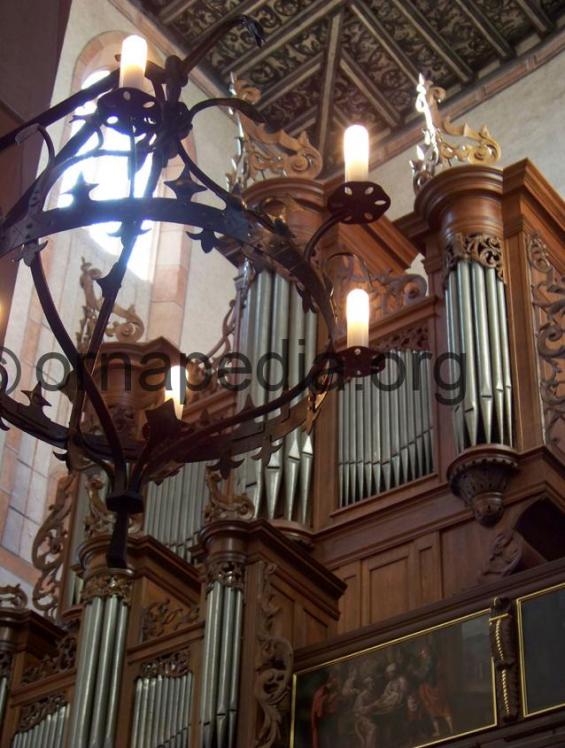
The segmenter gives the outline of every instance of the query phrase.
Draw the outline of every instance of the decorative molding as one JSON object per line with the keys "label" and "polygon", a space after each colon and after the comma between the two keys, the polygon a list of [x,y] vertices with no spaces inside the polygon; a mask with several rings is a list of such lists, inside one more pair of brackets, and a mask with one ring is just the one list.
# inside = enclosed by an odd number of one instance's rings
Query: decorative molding
{"label": "decorative molding", "polygon": [[213,558],[206,562],[206,568],[208,584],[208,592],[216,582],[227,587],[243,590],[245,579],[245,563],[239,560],[228,558]]}
{"label": "decorative molding", "polygon": [[0,608],[11,608],[19,610],[24,610],[28,604],[28,598],[26,594],[19,584],[14,586],[8,585],[0,586]]}
{"label": "decorative molding", "polygon": [[524,545],[522,536],[514,530],[510,529],[498,533],[495,538],[490,550],[488,558],[478,577],[478,583],[486,583],[494,581],[511,574],[518,568],[522,559]]}
{"label": "decorative molding", "polygon": [[142,613],[141,640],[145,641],[175,632],[178,628],[191,624],[198,620],[200,613],[198,606],[180,607],[173,608],[169,599],[155,602],[143,609]]}
{"label": "decorative molding", "polygon": [[147,678],[155,678],[159,677],[176,678],[181,677],[191,672],[190,663],[190,650],[187,648],[180,651],[160,656],[153,660],[141,664],[140,669],[140,677]]}
{"label": "decorative molding", "polygon": [[428,325],[424,324],[403,329],[382,337],[378,337],[373,345],[374,349],[385,353],[398,350],[419,351],[430,351],[429,331]]}
{"label": "decorative molding", "polygon": [[209,502],[204,509],[204,525],[223,520],[240,520],[249,521],[254,518],[255,508],[253,504],[246,494],[236,495],[231,492],[226,493],[222,493],[220,489],[220,485],[223,481],[221,476],[217,471],[207,468],[206,478],[210,493],[209,498]]}
{"label": "decorative molding", "polygon": [[60,574],[63,565],[68,531],[66,525],[66,521],[77,493],[79,475],[70,473],[58,481],[54,503],[50,507],[46,518],[37,533],[32,546],[32,562],[35,568],[39,570],[40,574],[34,586],[32,597],[33,604],[39,610],[50,620],[55,621],[60,602],[61,582]]}
{"label": "decorative molding", "polygon": [[125,605],[130,606],[132,589],[133,584],[130,576],[120,572],[102,571],[86,579],[81,596],[81,602],[84,606],[96,598],[106,598],[114,596],[120,598]]}
{"label": "decorative molding", "polygon": [[444,267],[443,278],[445,286],[449,274],[460,261],[476,262],[487,268],[494,268],[499,279],[504,282],[505,280],[503,266],[503,240],[496,236],[483,233],[472,233],[468,234],[456,233],[451,240],[445,247],[444,254]]}
{"label": "decorative molding", "polygon": [[513,609],[511,601],[505,598],[496,598],[493,602],[489,624],[489,630],[492,654],[494,663],[498,710],[501,721],[506,723],[514,721],[520,716],[520,698],[518,660]]}
{"label": "decorative molding", "polygon": [[258,599],[259,605],[256,664],[255,696],[263,713],[262,723],[259,728],[255,742],[256,748],[278,748],[288,744],[286,732],[284,725],[290,710],[290,686],[293,669],[294,656],[292,646],[287,639],[273,634],[274,621],[281,608],[274,603],[274,594],[271,579],[276,570],[276,565],[261,562],[262,586]]}
{"label": "decorative molding", "polygon": [[23,684],[32,683],[41,680],[55,674],[71,670],[75,667],[76,659],[78,628],[78,622],[75,630],[71,630],[61,639],[57,643],[57,653],[53,656],[45,655],[37,665],[26,668],[24,671],[21,679]]}
{"label": "decorative molding", "polygon": [[[472,164],[487,165],[496,163],[501,158],[501,147],[490,134],[486,126],[482,125],[478,131],[474,130],[466,123],[455,125],[451,122],[450,117],[441,115],[438,106],[446,97],[445,89],[435,86],[420,73],[415,106],[416,110],[424,115],[426,124],[424,131],[424,147],[417,145],[417,159],[410,161],[413,175],[413,186],[416,193],[434,176],[438,168],[450,167],[453,159]],[[470,144],[466,143],[454,144],[445,139],[445,135],[465,138],[474,142]]]}
{"label": "decorative molding", "polygon": [[540,392],[543,405],[545,424],[545,434],[547,443],[565,452],[565,446],[562,442],[565,431],[565,369],[562,364],[565,357],[565,329],[563,323],[563,317],[565,310],[565,276],[561,276],[551,261],[548,247],[538,233],[526,236],[526,249],[532,277],[531,292],[536,321],[536,340],[537,350],[540,360]]}
{"label": "decorative molding", "polygon": [[[83,317],[79,325],[79,329],[76,336],[78,350],[83,353],[87,351],[103,301],[103,299],[98,297],[95,290],[95,285],[103,277],[103,273],[82,257],[80,284],[85,294],[85,303],[83,307]],[[137,314],[133,304],[126,309],[115,303],[113,314],[121,318],[122,322],[114,321],[108,325],[105,331],[105,335],[110,338],[114,338],[120,343],[131,343],[138,342],[144,334],[144,323]]]}
{"label": "decorative molding", "polygon": [[33,703],[24,705],[21,709],[17,732],[26,732],[42,722],[47,717],[67,705],[67,701],[64,692],[59,692],[40,699]]}
{"label": "decorative molding", "polygon": [[480,524],[488,526],[496,524],[504,512],[503,495],[511,475],[519,466],[515,455],[510,449],[492,448],[485,447],[481,450],[469,450],[461,454],[448,468],[447,476],[451,489],[455,495],[461,497],[472,510],[475,517]]}

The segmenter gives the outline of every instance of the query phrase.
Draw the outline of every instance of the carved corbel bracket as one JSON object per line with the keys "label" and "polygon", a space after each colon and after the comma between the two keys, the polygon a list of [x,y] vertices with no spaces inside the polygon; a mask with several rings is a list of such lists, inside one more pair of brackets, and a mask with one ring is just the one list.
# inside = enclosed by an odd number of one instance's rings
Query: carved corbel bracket
{"label": "carved corbel bracket", "polygon": [[454,494],[462,499],[472,510],[475,517],[480,524],[488,526],[496,524],[502,516],[504,509],[503,498],[509,479],[518,466],[516,454],[512,449],[499,445],[493,446],[487,445],[464,451],[449,467],[447,473],[448,482]]}
{"label": "carved corbel bracket", "polygon": [[519,674],[517,660],[517,651],[514,616],[512,602],[505,598],[496,598],[492,604],[489,625],[489,629],[492,653],[495,670],[495,679],[498,698],[497,702],[500,720],[506,723],[516,720],[520,712],[520,703]]}

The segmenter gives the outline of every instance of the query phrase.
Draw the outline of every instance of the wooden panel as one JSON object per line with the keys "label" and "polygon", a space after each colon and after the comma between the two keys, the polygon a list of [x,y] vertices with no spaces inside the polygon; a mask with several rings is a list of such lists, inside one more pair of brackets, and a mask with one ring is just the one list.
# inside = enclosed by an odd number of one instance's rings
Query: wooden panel
{"label": "wooden panel", "polygon": [[339,603],[340,613],[340,618],[338,624],[338,633],[345,633],[361,626],[361,561],[356,561],[336,570],[336,575],[348,585],[345,593],[341,598]]}
{"label": "wooden panel", "polygon": [[418,605],[423,605],[440,599],[442,595],[441,561],[439,533],[434,533],[420,538],[414,542],[416,558],[417,573],[415,579],[417,587],[415,596]]}
{"label": "wooden panel", "polygon": [[413,572],[410,545],[404,545],[362,561],[362,625],[374,623],[409,610],[412,596],[410,580]]}
{"label": "wooden panel", "polygon": [[328,629],[327,623],[322,620],[318,617],[305,609],[304,611],[305,625],[304,629],[305,631],[306,647],[310,644],[314,644],[327,639]]}

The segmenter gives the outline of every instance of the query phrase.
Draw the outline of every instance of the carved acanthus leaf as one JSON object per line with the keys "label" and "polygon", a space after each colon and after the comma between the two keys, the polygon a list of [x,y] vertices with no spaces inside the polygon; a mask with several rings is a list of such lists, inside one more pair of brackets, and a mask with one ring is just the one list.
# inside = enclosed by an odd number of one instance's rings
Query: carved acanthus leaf
{"label": "carved acanthus leaf", "polygon": [[149,662],[142,663],[140,671],[140,676],[146,678],[154,678],[161,677],[176,678],[181,677],[190,672],[190,651],[188,648],[181,651],[161,656]]}
{"label": "carved acanthus leaf", "polygon": [[220,488],[222,481],[221,475],[217,472],[207,467],[206,478],[210,493],[209,496],[209,502],[204,509],[204,524],[208,524],[215,521],[231,519],[248,520],[253,519],[255,512],[255,508],[253,504],[246,494],[238,495],[231,493],[223,494]]}
{"label": "carved acanthus leaf", "polygon": [[199,610],[198,606],[181,607],[172,607],[169,599],[162,601],[156,601],[144,609],[142,615],[142,641],[156,638],[166,634],[172,633],[182,626],[190,625],[199,619]]}
{"label": "carved acanthus leaf", "polygon": [[482,233],[473,233],[467,234],[457,233],[447,245],[444,252],[444,285],[447,281],[447,277],[460,261],[476,262],[487,268],[494,268],[499,279],[504,281],[503,258],[503,243],[499,237]]}
{"label": "carved acanthus leaf", "polygon": [[62,638],[57,643],[57,650],[56,654],[52,656],[46,655],[37,665],[27,668],[24,672],[22,678],[22,683],[33,683],[55,674],[70,670],[75,666],[78,631],[75,629],[70,631]]}
{"label": "carved acanthus leaf", "polygon": [[40,699],[33,703],[24,705],[21,710],[18,728],[18,732],[24,732],[30,730],[34,727],[39,724],[48,716],[56,712],[68,704],[64,693],[59,693],[55,693]]}
{"label": "carved acanthus leaf", "polygon": [[[232,159],[232,171],[227,175],[228,187],[231,191],[237,190],[241,192],[260,178],[265,178],[273,175],[290,177],[295,176],[314,179],[320,174],[323,164],[320,152],[310,142],[307,133],[303,132],[296,138],[291,136],[283,130],[270,133],[264,124],[256,122],[239,110],[237,114],[239,129],[237,141],[237,153]],[[232,91],[237,98],[255,105],[260,99],[260,91],[244,81],[234,80],[232,82]]]}
{"label": "carved acanthus leaf", "polygon": [[84,606],[96,598],[105,598],[113,596],[117,597],[122,600],[125,605],[131,605],[132,580],[129,576],[118,573],[108,573],[104,572],[95,574],[86,580],[81,595],[81,602]]}
{"label": "carved acanthus leaf", "polygon": [[60,600],[61,581],[60,574],[63,565],[65,545],[68,534],[66,522],[76,495],[79,476],[75,473],[63,477],[58,481],[54,504],[49,507],[49,511],[34,540],[32,548],[32,562],[35,568],[39,570],[40,575],[34,586],[32,599],[35,607],[44,612],[45,616],[51,620],[55,620]]}
{"label": "carved acanthus leaf", "polygon": [[255,696],[263,713],[263,719],[255,743],[256,748],[277,748],[287,744],[284,726],[285,718],[290,710],[290,686],[294,659],[293,648],[287,639],[273,634],[274,620],[280,609],[274,602],[274,595],[271,578],[276,569],[275,565],[261,562],[263,583],[259,598],[259,615],[257,641]]}
{"label": "carved acanthus leaf", "polygon": [[[417,86],[416,110],[425,117],[424,146],[417,146],[417,158],[409,163],[412,167],[414,191],[418,192],[435,174],[438,169],[451,166],[453,160],[475,164],[494,164],[501,158],[501,147],[490,133],[486,125],[482,125],[477,132],[466,123],[456,125],[452,123],[449,116],[441,116],[438,105],[446,98],[446,90],[435,85],[420,74]],[[470,143],[454,143],[447,140],[446,135],[473,141]]]}
{"label": "carved acanthus leaf", "polygon": [[532,302],[535,312],[537,349],[540,360],[540,392],[544,410],[545,422],[546,442],[565,453],[565,368],[563,364],[565,357],[565,328],[563,322],[565,314],[565,276],[560,275],[551,260],[548,247],[538,234],[527,236],[526,244],[532,279]]}
{"label": "carved acanthus leaf", "polygon": [[219,557],[221,558],[213,558],[207,561],[206,567],[208,586],[208,591],[210,591],[214,584],[218,583],[226,587],[244,590],[245,566],[244,562],[237,559]]}

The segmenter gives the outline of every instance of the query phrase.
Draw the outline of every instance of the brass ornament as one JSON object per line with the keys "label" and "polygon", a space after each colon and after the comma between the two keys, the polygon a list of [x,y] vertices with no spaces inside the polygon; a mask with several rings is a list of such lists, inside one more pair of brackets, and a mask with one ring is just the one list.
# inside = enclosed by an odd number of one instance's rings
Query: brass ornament
{"label": "brass ornament", "polygon": [[33,703],[24,705],[21,710],[17,731],[18,733],[30,730],[40,723],[47,717],[67,705],[67,701],[64,692],[59,692],[40,699]]}
{"label": "brass ornament", "polygon": [[[83,317],[79,324],[79,329],[76,336],[78,351],[87,352],[103,301],[103,297],[98,297],[95,288],[95,284],[102,279],[104,273],[82,258],[80,284],[83,290],[85,298],[85,303],[83,307]],[[124,321],[119,322],[115,320],[106,327],[105,335],[110,338],[114,338],[120,343],[138,342],[144,334],[144,323],[137,314],[133,305],[125,309],[116,303],[113,308],[113,314]]]}
{"label": "brass ornament", "polygon": [[255,508],[253,504],[246,494],[236,495],[230,492],[226,493],[222,493],[220,486],[222,482],[222,477],[217,471],[207,468],[206,478],[208,487],[210,492],[209,498],[209,502],[204,509],[204,525],[223,520],[241,520],[248,521],[253,519],[255,512]]}
{"label": "brass ornament", "polygon": [[169,599],[155,602],[145,608],[142,613],[141,640],[145,641],[175,632],[178,628],[192,624],[198,620],[200,613],[198,606],[180,607],[172,607]]}
{"label": "brass ornament", "polygon": [[[416,193],[433,177],[438,169],[452,166],[452,160],[483,165],[496,163],[501,157],[501,147],[490,133],[486,125],[482,125],[477,132],[466,123],[459,125],[452,124],[449,115],[441,116],[438,105],[446,98],[446,91],[420,74],[416,89],[417,93],[415,109],[425,117],[424,146],[417,145],[417,158],[410,161],[413,177],[413,186]],[[469,140],[473,143],[453,143],[446,139],[446,135]]]}
{"label": "brass ornament", "polygon": [[15,586],[9,585],[0,586],[0,608],[11,608],[19,610],[24,610],[28,604],[28,599],[26,594],[19,583]]}
{"label": "brass ornament", "polygon": [[[320,174],[323,164],[320,152],[310,142],[307,134],[304,130],[297,138],[291,136],[283,130],[269,132],[265,124],[255,122],[240,111],[237,114],[238,125],[237,152],[232,158],[232,171],[226,175],[229,191],[243,191],[253,183],[259,179],[275,176],[298,177],[314,179]],[[232,79],[232,91],[234,96],[254,105],[259,102],[261,95],[259,90],[246,82]]]}
{"label": "brass ornament", "polygon": [[494,268],[499,279],[505,281],[503,265],[503,242],[499,237],[483,233],[472,233],[468,234],[456,233],[444,248],[444,263],[443,280],[445,286],[449,274],[460,261],[476,262],[486,268]]}
{"label": "brass ornament", "polygon": [[489,624],[489,632],[494,665],[497,696],[497,705],[501,721],[506,723],[514,721],[520,716],[520,699],[518,659],[513,608],[511,601],[505,598],[496,598],[493,602]]}
{"label": "brass ornament", "polygon": [[277,565],[261,562],[262,588],[259,598],[259,607],[256,664],[255,696],[263,713],[262,722],[255,741],[256,748],[277,748],[288,744],[285,724],[285,720],[290,711],[290,689],[294,660],[293,648],[289,641],[283,637],[274,635],[273,630],[274,621],[280,609],[274,602],[274,593],[271,580]]}
{"label": "brass ornament", "polygon": [[532,303],[535,314],[537,351],[540,359],[540,391],[544,413],[546,442],[565,453],[565,370],[562,363],[565,356],[565,332],[563,324],[563,318],[565,310],[565,276],[560,275],[551,260],[548,247],[539,235],[533,234],[526,237],[527,256],[530,266]]}
{"label": "brass ornament", "polygon": [[142,663],[140,669],[140,677],[147,678],[155,678],[159,677],[174,678],[182,677],[191,672],[190,665],[190,650],[186,648],[180,651],[160,656],[151,661]]}
{"label": "brass ornament", "polygon": [[132,581],[131,577],[122,573],[102,571],[104,572],[94,574],[86,579],[81,596],[81,602],[84,606],[96,598],[106,598],[114,596],[119,598],[127,606],[131,606]]}

